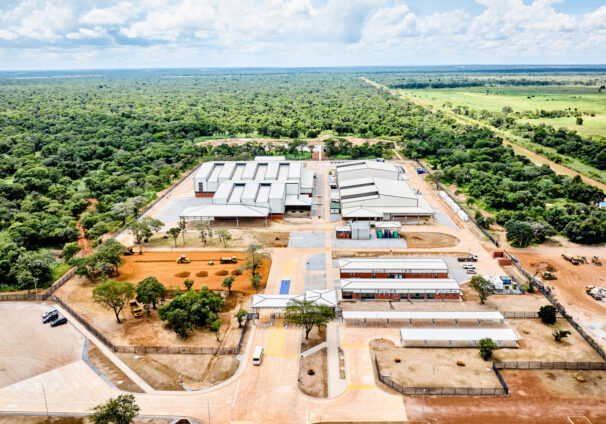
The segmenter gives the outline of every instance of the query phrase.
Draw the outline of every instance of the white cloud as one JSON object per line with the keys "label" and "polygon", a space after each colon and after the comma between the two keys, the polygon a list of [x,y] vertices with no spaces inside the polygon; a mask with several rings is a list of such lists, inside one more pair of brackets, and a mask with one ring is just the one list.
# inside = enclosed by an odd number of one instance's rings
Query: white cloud
{"label": "white cloud", "polygon": [[119,25],[125,23],[138,14],[140,9],[132,3],[124,2],[117,5],[105,8],[94,8],[79,18],[79,22],[86,24],[99,25]]}

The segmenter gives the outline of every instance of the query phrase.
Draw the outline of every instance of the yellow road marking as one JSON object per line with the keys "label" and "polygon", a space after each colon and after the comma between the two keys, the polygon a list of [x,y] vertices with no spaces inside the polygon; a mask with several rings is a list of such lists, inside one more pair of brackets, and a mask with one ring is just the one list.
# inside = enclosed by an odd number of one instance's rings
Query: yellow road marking
{"label": "yellow road marking", "polygon": [[375,385],[371,384],[349,384],[348,387],[349,390],[373,390],[377,387]]}
{"label": "yellow road marking", "polygon": [[368,347],[368,344],[362,343],[344,343],[339,346],[344,347],[357,347],[361,348]]}
{"label": "yellow road marking", "polygon": [[269,356],[280,355],[284,354],[286,338],[286,329],[283,327],[278,327],[274,326],[270,328],[267,342],[267,346],[265,350],[265,354]]}

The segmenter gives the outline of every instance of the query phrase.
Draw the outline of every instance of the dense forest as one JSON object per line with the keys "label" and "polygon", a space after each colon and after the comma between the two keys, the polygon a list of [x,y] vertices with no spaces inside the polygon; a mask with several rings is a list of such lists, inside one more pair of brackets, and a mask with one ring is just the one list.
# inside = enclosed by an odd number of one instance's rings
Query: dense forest
{"label": "dense forest", "polygon": [[[282,70],[270,72],[113,71],[97,75],[91,73],[54,78],[44,74],[29,78],[10,74],[0,77],[0,277],[0,289],[21,289],[50,284],[59,264],[56,252],[80,235],[76,224],[79,218],[87,237],[98,243],[100,235],[119,229],[180,174],[202,161],[217,158],[247,158],[266,153],[267,147],[257,141],[240,144],[208,144],[205,140],[233,136],[250,136],[280,138],[315,137],[321,133],[333,135],[325,146],[334,154],[361,157],[387,155],[392,144],[352,146],[338,139],[339,135],[395,138],[405,141],[407,153],[428,158],[447,172],[448,178],[467,186],[471,180],[480,192],[472,194],[494,208],[513,209],[518,220],[540,218],[549,223],[544,203],[555,198],[566,208],[565,222],[585,222],[588,218],[601,220],[597,236],[580,242],[604,241],[604,216],[589,205],[601,196],[584,184],[553,175],[524,161],[502,147],[491,133],[472,128],[461,128],[440,114],[433,114],[418,106],[398,99],[365,83],[353,72],[303,72]],[[286,143],[276,151],[297,156],[301,142]],[[574,231],[549,224],[575,238]],[[495,199],[509,199],[506,203],[492,204],[490,195]],[[462,169],[464,179],[459,181],[455,169]]]}

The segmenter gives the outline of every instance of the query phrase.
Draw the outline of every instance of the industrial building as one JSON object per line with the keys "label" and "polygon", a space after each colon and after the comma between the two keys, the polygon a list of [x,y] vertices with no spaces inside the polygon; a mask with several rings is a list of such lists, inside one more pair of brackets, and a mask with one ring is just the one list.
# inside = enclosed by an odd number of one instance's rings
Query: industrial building
{"label": "industrial building", "polygon": [[417,222],[428,221],[434,217],[434,212],[422,195],[411,188],[406,181],[399,179],[391,179],[376,177],[362,177],[339,182],[339,199],[342,218],[348,220],[398,221],[407,222]]}
{"label": "industrial building", "polygon": [[462,328],[404,328],[400,330],[400,337],[403,346],[408,347],[477,347],[480,340],[486,338],[490,338],[500,347],[519,347],[518,343],[519,337],[513,329],[503,328],[476,328],[472,329]]}
{"label": "industrial building", "polygon": [[340,164],[337,165],[335,171],[337,184],[340,186],[346,181],[354,179],[358,179],[368,177],[374,177],[395,180],[404,180],[408,179],[401,165],[396,163],[372,161],[368,160],[369,161],[351,161]]}
{"label": "industrial building", "polygon": [[311,210],[314,179],[314,172],[303,168],[302,162],[286,161],[281,157],[274,158],[257,157],[255,161],[242,162],[238,161],[218,162],[207,162],[201,165],[194,177],[194,189],[196,197],[212,198],[212,203],[186,208],[180,214],[180,218],[195,220],[217,220],[233,219],[238,223],[242,219],[281,219],[287,214],[294,214],[298,216],[308,216]]}
{"label": "industrial building", "polygon": [[341,279],[340,282],[341,299],[368,300],[459,300],[461,290],[457,281],[453,279],[442,278],[428,279],[408,278],[404,279],[382,278],[365,278],[357,279],[354,278],[350,279]]}
{"label": "industrial building", "polygon": [[378,258],[343,258],[339,260],[340,278],[344,279],[355,278],[374,279],[378,278],[383,279],[402,279],[406,278],[427,279],[444,279],[448,278],[448,267],[446,262],[442,259],[408,258]]}

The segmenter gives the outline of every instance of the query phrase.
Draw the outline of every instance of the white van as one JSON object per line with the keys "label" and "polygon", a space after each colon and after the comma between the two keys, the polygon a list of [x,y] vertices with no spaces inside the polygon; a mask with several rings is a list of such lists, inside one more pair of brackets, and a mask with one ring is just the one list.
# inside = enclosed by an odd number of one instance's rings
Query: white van
{"label": "white van", "polygon": [[256,346],[253,355],[252,361],[254,365],[260,365],[262,361],[264,350],[262,346]]}

